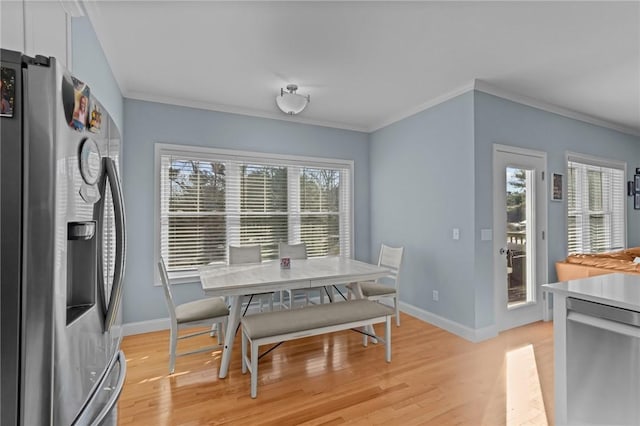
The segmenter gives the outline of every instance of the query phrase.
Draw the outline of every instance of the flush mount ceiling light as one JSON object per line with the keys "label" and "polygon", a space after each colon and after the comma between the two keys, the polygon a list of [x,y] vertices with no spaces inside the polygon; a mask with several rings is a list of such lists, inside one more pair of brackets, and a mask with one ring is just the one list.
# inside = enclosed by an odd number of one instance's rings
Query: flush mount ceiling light
{"label": "flush mount ceiling light", "polygon": [[290,84],[286,86],[286,90],[281,88],[281,93],[276,98],[276,102],[279,108],[286,114],[295,115],[303,111],[310,101],[310,95],[306,95],[306,96],[296,93],[298,86],[294,84]]}

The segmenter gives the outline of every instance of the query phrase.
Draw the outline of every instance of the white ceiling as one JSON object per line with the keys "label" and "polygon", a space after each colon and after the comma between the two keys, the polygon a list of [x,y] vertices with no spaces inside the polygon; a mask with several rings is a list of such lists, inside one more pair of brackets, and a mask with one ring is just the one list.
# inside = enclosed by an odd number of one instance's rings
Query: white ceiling
{"label": "white ceiling", "polygon": [[[471,86],[474,79],[510,94],[611,123],[612,127],[640,135],[640,2],[456,2],[452,1],[436,2],[271,2],[101,1],[84,3],[125,97],[367,131],[375,130]],[[311,95],[311,103],[301,115],[290,117],[280,113],[275,104],[275,96],[288,82],[300,85],[299,93]]]}

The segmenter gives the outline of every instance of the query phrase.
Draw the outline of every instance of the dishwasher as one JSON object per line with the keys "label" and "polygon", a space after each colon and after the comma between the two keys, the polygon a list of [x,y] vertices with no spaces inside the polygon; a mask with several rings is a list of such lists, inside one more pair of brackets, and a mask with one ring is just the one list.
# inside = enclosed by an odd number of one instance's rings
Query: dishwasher
{"label": "dishwasher", "polygon": [[569,425],[640,425],[640,312],[569,297],[567,303],[567,420]]}

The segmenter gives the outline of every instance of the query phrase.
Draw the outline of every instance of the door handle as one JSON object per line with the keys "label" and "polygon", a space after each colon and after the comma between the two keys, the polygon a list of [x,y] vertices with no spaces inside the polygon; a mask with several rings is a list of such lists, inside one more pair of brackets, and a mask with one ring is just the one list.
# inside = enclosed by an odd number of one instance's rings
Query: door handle
{"label": "door handle", "polygon": [[122,296],[122,286],[124,274],[126,247],[126,229],[123,196],[119,178],[117,172],[116,162],[113,159],[105,157],[105,166],[111,192],[114,209],[116,237],[116,255],[115,262],[114,279],[105,320],[105,331],[109,330],[115,321],[116,316]]}
{"label": "door handle", "polygon": [[499,254],[503,255],[508,254],[508,252],[509,250],[505,248],[500,248],[499,250]]}
{"label": "door handle", "polygon": [[[125,216],[122,192],[115,162],[112,158],[104,157],[103,162],[104,173],[99,183],[100,201],[94,206],[94,216],[98,224],[98,284],[102,313],[105,319],[104,330],[108,331],[114,323],[116,314],[120,304],[122,283],[124,274],[126,243]],[[105,194],[107,179],[109,183],[109,188],[114,210],[116,251],[115,256],[113,281],[110,294],[107,294],[107,288],[105,284],[103,243],[104,213],[106,199]]]}

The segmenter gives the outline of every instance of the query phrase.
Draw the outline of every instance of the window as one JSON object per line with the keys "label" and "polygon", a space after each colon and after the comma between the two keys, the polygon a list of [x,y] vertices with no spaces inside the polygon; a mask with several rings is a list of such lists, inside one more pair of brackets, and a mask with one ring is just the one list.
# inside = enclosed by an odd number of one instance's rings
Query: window
{"label": "window", "polygon": [[309,257],[334,256],[351,257],[352,202],[351,187],[352,162],[348,161],[292,157],[157,144],[156,148],[159,200],[157,212],[159,226],[156,253],[164,258],[169,273],[173,280],[194,276],[198,266],[210,263],[227,263],[227,245],[261,245],[263,260],[278,258],[278,242],[306,242]]}
{"label": "window", "polygon": [[626,167],[624,163],[613,162],[574,154],[568,154],[568,250],[569,254],[580,253],[596,253],[620,249],[626,247],[625,198],[625,183]]}

